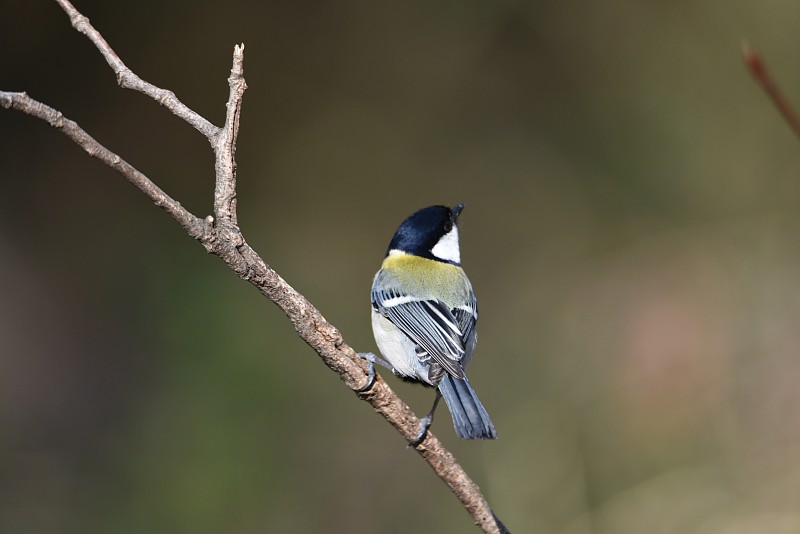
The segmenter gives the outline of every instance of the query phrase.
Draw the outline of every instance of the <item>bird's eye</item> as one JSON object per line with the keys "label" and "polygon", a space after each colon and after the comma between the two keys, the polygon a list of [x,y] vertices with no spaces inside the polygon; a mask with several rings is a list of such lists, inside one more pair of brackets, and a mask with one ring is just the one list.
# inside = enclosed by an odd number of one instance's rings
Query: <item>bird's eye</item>
{"label": "bird's eye", "polygon": [[448,220],[445,224],[444,227],[444,229],[445,233],[449,233],[453,228],[453,222]]}

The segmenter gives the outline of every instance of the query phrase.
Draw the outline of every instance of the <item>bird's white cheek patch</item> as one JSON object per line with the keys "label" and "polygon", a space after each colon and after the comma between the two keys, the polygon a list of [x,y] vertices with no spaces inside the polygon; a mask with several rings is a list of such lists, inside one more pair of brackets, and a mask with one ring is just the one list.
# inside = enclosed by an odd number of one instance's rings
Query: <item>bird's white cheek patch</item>
{"label": "bird's white cheek patch", "polygon": [[452,230],[440,238],[436,245],[431,249],[431,253],[437,258],[439,259],[456,263],[460,263],[460,258],[459,239],[457,226],[454,225]]}

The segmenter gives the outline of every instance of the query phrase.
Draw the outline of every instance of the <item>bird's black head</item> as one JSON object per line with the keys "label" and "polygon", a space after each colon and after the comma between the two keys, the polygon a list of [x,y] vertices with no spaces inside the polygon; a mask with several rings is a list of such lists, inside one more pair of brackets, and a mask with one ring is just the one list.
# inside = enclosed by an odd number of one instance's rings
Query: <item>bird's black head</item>
{"label": "bird's black head", "polygon": [[458,237],[457,220],[464,207],[462,203],[451,208],[439,205],[424,208],[409,216],[400,226],[396,232],[387,250],[387,254],[393,250],[397,250],[414,255],[460,265],[460,257]]}

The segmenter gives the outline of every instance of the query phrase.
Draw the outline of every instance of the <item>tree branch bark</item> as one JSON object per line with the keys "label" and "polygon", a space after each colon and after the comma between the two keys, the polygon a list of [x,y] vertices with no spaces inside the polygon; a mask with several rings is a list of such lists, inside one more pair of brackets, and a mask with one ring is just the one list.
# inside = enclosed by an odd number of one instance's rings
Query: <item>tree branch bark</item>
{"label": "tree branch bark", "polygon": [[[247,244],[237,223],[236,204],[236,170],[235,153],[243,96],[246,86],[243,74],[244,45],[234,47],[231,75],[228,79],[230,90],[224,127],[217,127],[182,103],[172,91],[162,89],[142,80],[126,67],[102,36],[68,0],[55,0],[68,15],[74,28],[88,37],[104,57],[114,72],[121,87],[135,90],[151,97],[204,135],[209,141],[214,152],[216,178],[213,202],[214,215],[201,219],[187,210],[167,194],[145,175],[93,138],[75,122],[64,117],[61,112],[31,98],[25,93],[0,92],[0,107],[19,111],[43,120],[66,135],[92,156],[99,159],[121,174],[147,196],[153,203],[166,211],[193,238],[199,241],[207,251],[219,257],[242,279],[250,283],[285,313],[299,335],[341,379],[353,391],[367,383],[366,365],[344,341],[341,335],[306,298],[294,289]],[[508,532],[492,511],[478,488],[455,458],[430,431],[426,438],[414,448],[434,471],[450,488],[480,528],[487,533]],[[409,442],[415,438],[420,422],[412,411],[378,376],[372,387],[365,391],[356,391],[357,396],[368,403]]]}

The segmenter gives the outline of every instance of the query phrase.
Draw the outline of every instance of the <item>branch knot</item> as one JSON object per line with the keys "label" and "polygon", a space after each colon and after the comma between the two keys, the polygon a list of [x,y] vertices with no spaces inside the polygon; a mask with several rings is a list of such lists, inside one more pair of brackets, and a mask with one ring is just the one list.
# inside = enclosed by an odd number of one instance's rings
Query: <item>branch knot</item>
{"label": "branch knot", "polygon": [[70,19],[71,25],[77,30],[82,33],[86,33],[86,27],[89,26],[90,22],[89,18],[76,11],[71,14]]}

